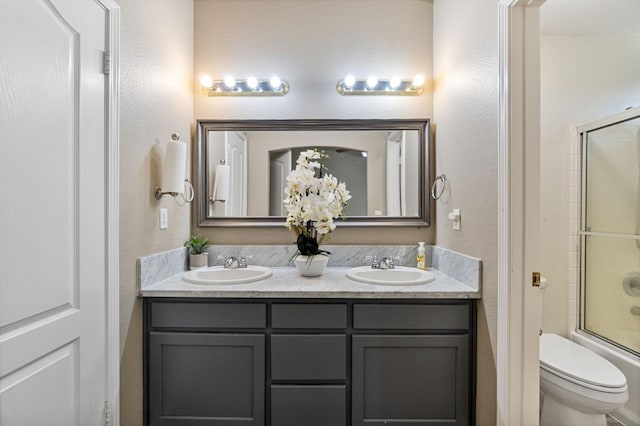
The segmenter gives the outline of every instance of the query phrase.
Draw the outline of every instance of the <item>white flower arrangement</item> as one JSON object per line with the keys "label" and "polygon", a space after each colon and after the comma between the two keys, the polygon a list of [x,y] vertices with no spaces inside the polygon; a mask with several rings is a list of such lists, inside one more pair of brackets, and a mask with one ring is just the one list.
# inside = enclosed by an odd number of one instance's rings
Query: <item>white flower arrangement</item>
{"label": "white flower arrangement", "polygon": [[[296,168],[287,176],[287,184],[285,190],[286,199],[284,201],[287,211],[286,228],[295,232],[298,237],[298,248],[302,254],[318,254],[317,246],[327,239],[336,226],[334,220],[340,218],[343,214],[344,208],[351,196],[344,182],[340,182],[332,175],[328,173],[323,175],[320,160],[327,155],[315,149],[302,151],[297,160]],[[315,250],[306,250],[302,247],[309,243],[315,243]]]}

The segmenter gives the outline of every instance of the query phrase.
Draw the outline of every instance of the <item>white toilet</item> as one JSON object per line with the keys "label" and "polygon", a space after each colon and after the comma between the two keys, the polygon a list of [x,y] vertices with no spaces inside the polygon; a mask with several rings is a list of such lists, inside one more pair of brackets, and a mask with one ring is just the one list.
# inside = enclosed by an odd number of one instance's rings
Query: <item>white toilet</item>
{"label": "white toilet", "polygon": [[[541,426],[607,426],[605,415],[623,406],[629,400],[626,378],[620,370],[606,359],[586,348],[555,334],[541,334],[540,339],[540,356]],[[544,289],[545,281],[541,287]]]}
{"label": "white toilet", "polygon": [[606,359],[588,349],[558,335],[552,334],[543,334],[540,338],[540,388],[543,397],[540,426],[607,426],[605,415],[623,406],[628,400],[627,382],[622,372]]}

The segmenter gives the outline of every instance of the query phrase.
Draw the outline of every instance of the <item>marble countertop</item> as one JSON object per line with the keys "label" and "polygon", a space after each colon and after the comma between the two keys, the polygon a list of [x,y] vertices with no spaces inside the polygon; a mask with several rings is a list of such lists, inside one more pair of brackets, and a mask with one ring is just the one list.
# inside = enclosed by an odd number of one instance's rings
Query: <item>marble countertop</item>
{"label": "marble countertop", "polygon": [[346,277],[347,267],[328,267],[321,277],[302,277],[294,267],[272,267],[273,276],[267,279],[250,283],[227,285],[203,285],[193,284],[183,281],[181,272],[162,280],[140,288],[139,295],[143,297],[201,297],[224,298],[382,298],[440,298],[444,299],[461,298],[481,298],[480,289],[463,283],[437,270],[430,269],[435,275],[435,280],[427,284],[406,286],[392,286],[372,285],[354,281]]}

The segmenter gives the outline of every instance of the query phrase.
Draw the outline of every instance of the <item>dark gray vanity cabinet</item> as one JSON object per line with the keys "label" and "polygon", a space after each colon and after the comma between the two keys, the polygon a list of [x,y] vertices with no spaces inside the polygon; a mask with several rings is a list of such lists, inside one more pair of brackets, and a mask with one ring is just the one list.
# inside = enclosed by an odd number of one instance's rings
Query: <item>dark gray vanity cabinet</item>
{"label": "dark gray vanity cabinet", "polygon": [[270,363],[270,424],[281,426],[346,426],[348,422],[347,402],[348,372],[348,304],[344,302],[340,303],[283,303],[273,302],[271,306]]}
{"label": "dark gray vanity cabinet", "polygon": [[470,326],[471,312],[468,306],[460,304],[410,304],[368,304],[356,303],[353,308],[352,365],[352,425],[392,424],[397,425],[469,425],[470,390],[472,382],[470,378]]}
{"label": "dark gray vanity cabinet", "polygon": [[147,305],[145,319],[147,332],[146,357],[146,423],[150,425],[185,426],[198,425],[217,426],[240,425],[264,426],[264,411],[266,340],[264,329],[266,325],[266,304],[239,304],[197,303],[156,300]]}
{"label": "dark gray vanity cabinet", "polygon": [[265,338],[264,334],[215,334],[164,333],[150,335],[149,398],[153,402],[150,406],[150,423],[160,425],[262,425],[264,409],[264,370]]}
{"label": "dark gray vanity cabinet", "polygon": [[466,425],[474,423],[475,375],[475,302],[470,300],[252,299],[146,298],[145,306],[145,425],[265,425],[269,426],[428,425]]}

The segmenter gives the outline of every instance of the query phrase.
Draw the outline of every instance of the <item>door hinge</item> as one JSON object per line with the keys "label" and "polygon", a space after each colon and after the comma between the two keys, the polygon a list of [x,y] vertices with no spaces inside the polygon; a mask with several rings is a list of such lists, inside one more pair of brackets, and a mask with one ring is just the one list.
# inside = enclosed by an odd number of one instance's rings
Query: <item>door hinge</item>
{"label": "door hinge", "polygon": [[106,75],[110,74],[111,69],[110,52],[108,49],[107,51],[103,52],[103,73]]}
{"label": "door hinge", "polygon": [[112,419],[111,406],[109,401],[105,401],[104,405],[104,409],[105,423],[104,421],[105,426],[110,426],[111,424]]}
{"label": "door hinge", "polygon": [[541,282],[540,276],[540,272],[533,272],[532,275],[532,286],[537,287],[539,287]]}

